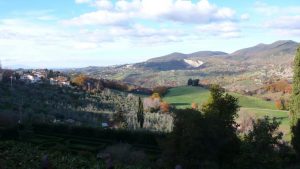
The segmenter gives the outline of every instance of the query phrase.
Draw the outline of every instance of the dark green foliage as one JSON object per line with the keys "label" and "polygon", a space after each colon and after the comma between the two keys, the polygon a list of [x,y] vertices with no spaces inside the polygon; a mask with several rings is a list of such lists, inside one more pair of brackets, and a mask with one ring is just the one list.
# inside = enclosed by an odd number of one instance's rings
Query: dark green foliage
{"label": "dark green foliage", "polygon": [[139,96],[138,105],[137,118],[140,125],[140,128],[143,128],[144,122],[144,112],[143,103],[140,97]]}
{"label": "dark green foliage", "polygon": [[199,79],[196,79],[192,80],[194,79],[189,79],[187,83],[188,86],[199,86]]}
{"label": "dark green foliage", "polygon": [[292,119],[291,121],[292,125],[296,125],[297,121],[300,117],[300,48],[298,48],[297,51],[294,61],[294,68],[293,83],[293,87],[292,98],[291,107],[290,107]]}
{"label": "dark green foliage", "polygon": [[169,166],[176,166],[174,165],[179,164],[186,168],[192,169],[203,168],[211,169],[218,168],[231,168],[239,149],[239,140],[233,130],[224,126],[223,122],[215,118],[208,117],[200,112],[196,111],[192,109],[187,109],[185,110],[179,110],[176,112],[176,116],[174,124],[174,129],[170,136],[168,141],[165,146],[165,157],[167,162]]}
{"label": "dark green foliage", "polygon": [[[51,149],[46,150],[32,144],[13,141],[0,141],[0,168],[3,169],[107,169],[106,160],[100,155],[104,153],[100,153],[98,155],[83,151],[77,153],[56,149],[55,150]],[[116,146],[112,146],[107,148],[105,152],[111,153],[112,161],[113,165],[115,169],[144,169],[159,168],[154,164],[148,162],[148,156],[141,151],[137,151],[130,146],[125,144],[117,144]]]}
{"label": "dark green foliage", "polygon": [[214,118],[223,121],[226,126],[230,128],[231,127],[236,125],[235,118],[237,117],[237,113],[239,109],[238,100],[238,99],[226,93],[224,89],[217,85],[212,85],[210,88],[210,97],[207,103],[203,105],[201,110],[206,114],[206,116]]}
{"label": "dark green foliage", "polygon": [[291,144],[292,142],[293,147],[297,154],[300,159],[300,120],[298,120],[295,126],[292,127],[292,131],[293,135],[292,134],[292,139]]}
{"label": "dark green foliage", "polygon": [[73,136],[82,137],[83,140],[86,139],[90,138],[107,140],[111,142],[120,142],[132,144],[140,144],[157,147],[158,145],[158,139],[162,139],[166,136],[165,134],[146,131],[138,131],[118,130],[104,129],[96,128],[68,126],[66,125],[60,125],[38,124],[34,124],[33,127],[34,133],[39,134],[47,133],[49,135],[69,135]]}
{"label": "dark green foliage", "polygon": [[263,119],[258,119],[255,123],[254,121],[253,131],[246,135],[242,144],[241,149],[241,154],[237,160],[238,168],[241,169],[279,169],[283,168],[283,159],[280,155],[285,152],[282,152],[289,149],[282,141],[282,133],[277,131],[280,123],[274,118],[272,120],[267,117]]}
{"label": "dark green foliage", "polygon": [[199,86],[199,79],[194,79],[192,83],[192,86]]}
{"label": "dark green foliage", "polygon": [[188,86],[192,86],[193,82],[192,78],[191,80],[190,78],[187,83]]}
{"label": "dark green foliage", "polygon": [[[28,169],[32,168],[36,169],[44,167],[59,169],[74,168],[89,169],[104,168],[103,164],[99,161],[97,161],[96,157],[89,153],[79,154],[72,154],[67,152],[63,152],[48,150],[49,151],[42,150],[35,146],[31,144],[25,143],[15,142],[9,141],[11,142],[0,142],[0,168],[15,169]],[[47,156],[47,160],[45,160],[46,154]]]}
{"label": "dark green foliage", "polygon": [[19,136],[19,132],[18,127],[10,127],[8,128],[0,128],[0,139],[4,140],[13,139],[17,139]]}
{"label": "dark green foliage", "polygon": [[102,152],[105,153],[111,154],[114,164],[120,164],[133,167],[135,165],[141,164],[144,166],[149,166],[150,164],[145,153],[142,151],[138,151],[134,149],[131,145],[120,143],[122,144],[118,144],[111,146],[108,147]]}
{"label": "dark green foliage", "polygon": [[203,113],[191,109],[181,110],[176,113],[173,130],[166,146],[166,152],[165,150],[167,161],[170,165],[180,164],[187,168],[192,169],[197,168],[218,169],[233,168],[235,159],[239,151],[240,141],[236,134],[236,126],[235,119],[239,107],[237,99],[230,95],[226,94],[223,89],[218,86],[211,86],[211,96],[208,102],[202,108]]}

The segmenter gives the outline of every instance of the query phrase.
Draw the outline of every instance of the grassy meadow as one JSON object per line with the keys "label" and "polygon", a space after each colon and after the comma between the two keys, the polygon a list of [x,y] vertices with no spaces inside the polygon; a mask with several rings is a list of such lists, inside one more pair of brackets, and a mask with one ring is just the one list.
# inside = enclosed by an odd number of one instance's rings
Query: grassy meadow
{"label": "grassy meadow", "polygon": [[[239,99],[239,105],[241,106],[239,114],[240,118],[245,114],[255,118],[259,118],[265,116],[274,117],[281,121],[280,129],[284,134],[284,138],[288,141],[290,138],[290,133],[289,118],[288,111],[277,110],[273,101],[266,101],[260,98],[249,96],[247,96],[235,93],[229,93]],[[184,86],[180,86],[182,87],[171,88],[164,98],[164,100],[180,109],[191,108],[191,105],[193,102],[198,104],[200,106],[207,101],[210,94],[208,90],[204,88],[198,87]]]}

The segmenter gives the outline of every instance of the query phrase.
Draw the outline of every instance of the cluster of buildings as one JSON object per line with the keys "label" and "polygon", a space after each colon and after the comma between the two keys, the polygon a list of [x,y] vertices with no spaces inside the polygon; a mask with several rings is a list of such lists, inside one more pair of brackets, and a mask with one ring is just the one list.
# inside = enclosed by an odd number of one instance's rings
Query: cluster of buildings
{"label": "cluster of buildings", "polygon": [[[10,70],[6,70],[4,71],[1,66],[1,61],[0,64],[0,82],[3,80],[4,76],[10,76],[8,78],[12,79],[13,80],[18,80],[22,81],[26,83],[41,83],[39,84],[45,83],[49,83],[52,85],[68,86],[70,85],[70,81],[68,77],[59,73],[53,73],[53,71],[50,71],[46,69],[23,70],[18,70],[14,71]],[[5,75],[4,74],[5,71]]]}
{"label": "cluster of buildings", "polygon": [[69,78],[64,76],[57,76],[59,77],[50,78],[49,81],[50,79],[50,84],[53,85],[54,85],[69,86],[70,84]]}
{"label": "cluster of buildings", "polygon": [[31,71],[25,72],[20,71],[16,72],[20,75],[20,80],[31,83],[42,83],[44,82],[42,81],[47,79],[47,74],[48,74],[46,70],[33,70],[30,72]]}
{"label": "cluster of buildings", "polygon": [[50,75],[49,71],[45,69],[36,69],[31,71],[25,72],[18,72],[18,73],[20,76],[20,80],[30,83],[43,83],[48,82],[52,85],[70,86],[70,82],[69,78],[60,74],[58,75],[53,75],[53,73]]}

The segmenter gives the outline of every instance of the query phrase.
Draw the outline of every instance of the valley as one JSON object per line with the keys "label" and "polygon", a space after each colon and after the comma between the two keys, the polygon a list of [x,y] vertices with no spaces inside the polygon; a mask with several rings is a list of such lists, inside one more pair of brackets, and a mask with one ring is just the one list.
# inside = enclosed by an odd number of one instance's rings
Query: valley
{"label": "valley", "polygon": [[173,87],[185,85],[188,78],[199,79],[201,84],[219,84],[229,91],[235,92],[243,94],[251,92],[255,92],[263,88],[269,84],[281,80],[288,80],[291,84],[292,74],[292,64],[296,49],[299,43],[292,41],[278,41],[271,44],[259,44],[255,46],[239,50],[230,54],[224,52],[208,51],[202,51],[189,54],[175,53],[160,57],[154,58],[142,63],[130,64],[107,67],[90,67],[78,69],[70,69],[65,71],[71,74],[78,74],[82,73],[88,76],[96,78],[101,78],[119,80],[127,83],[150,88],[157,86],[166,86]]}

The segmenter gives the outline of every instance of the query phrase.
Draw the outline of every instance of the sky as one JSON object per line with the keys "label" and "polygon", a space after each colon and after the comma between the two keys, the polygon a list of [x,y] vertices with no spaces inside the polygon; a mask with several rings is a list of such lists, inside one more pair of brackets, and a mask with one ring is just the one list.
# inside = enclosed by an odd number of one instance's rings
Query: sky
{"label": "sky", "polygon": [[190,53],[203,50],[222,51],[230,53],[242,48],[253,46],[260,43],[268,44],[278,40],[292,40],[300,42],[300,0],[294,0],[164,0],[0,0],[0,59],[4,67],[56,68],[70,68],[92,66],[103,66],[132,63],[144,61],[150,58],[161,56],[174,52]]}

